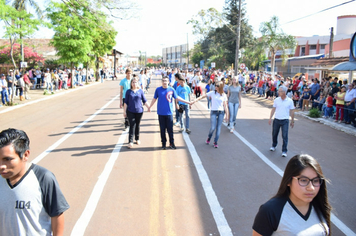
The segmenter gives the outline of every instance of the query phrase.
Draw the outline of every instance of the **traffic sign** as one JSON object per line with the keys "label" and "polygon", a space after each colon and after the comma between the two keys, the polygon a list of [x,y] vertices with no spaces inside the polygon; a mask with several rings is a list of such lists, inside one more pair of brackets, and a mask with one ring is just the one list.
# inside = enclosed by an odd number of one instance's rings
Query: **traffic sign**
{"label": "traffic sign", "polygon": [[240,69],[243,69],[241,70],[245,69],[246,65],[243,63],[240,64]]}
{"label": "traffic sign", "polygon": [[211,67],[214,68],[215,68],[215,62],[211,62]]}

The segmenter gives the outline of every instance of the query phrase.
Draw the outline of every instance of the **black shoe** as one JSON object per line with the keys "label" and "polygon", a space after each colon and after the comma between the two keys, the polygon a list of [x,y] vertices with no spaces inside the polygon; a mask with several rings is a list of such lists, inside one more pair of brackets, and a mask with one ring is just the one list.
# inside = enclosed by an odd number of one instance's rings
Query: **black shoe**
{"label": "black shoe", "polygon": [[166,145],[162,145],[162,150],[166,150]]}
{"label": "black shoe", "polygon": [[169,148],[170,147],[172,149],[176,149],[176,146],[174,144],[170,144]]}

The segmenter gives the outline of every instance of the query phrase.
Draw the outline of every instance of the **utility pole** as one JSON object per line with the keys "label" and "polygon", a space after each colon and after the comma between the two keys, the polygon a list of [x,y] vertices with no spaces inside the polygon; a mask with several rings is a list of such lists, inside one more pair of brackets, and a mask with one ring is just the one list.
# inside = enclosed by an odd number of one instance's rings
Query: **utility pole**
{"label": "utility pole", "polygon": [[236,45],[235,60],[235,75],[237,75],[238,71],[239,55],[240,38],[240,33],[241,17],[242,12],[241,9],[241,0],[239,0],[239,9],[238,18],[237,27],[236,31],[237,31],[236,41]]}
{"label": "utility pole", "polygon": [[187,70],[189,67],[189,45],[188,36],[188,32],[187,34]]}
{"label": "utility pole", "polygon": [[329,58],[331,58],[333,53],[333,42],[334,38],[333,27],[331,27],[331,32],[329,46]]}

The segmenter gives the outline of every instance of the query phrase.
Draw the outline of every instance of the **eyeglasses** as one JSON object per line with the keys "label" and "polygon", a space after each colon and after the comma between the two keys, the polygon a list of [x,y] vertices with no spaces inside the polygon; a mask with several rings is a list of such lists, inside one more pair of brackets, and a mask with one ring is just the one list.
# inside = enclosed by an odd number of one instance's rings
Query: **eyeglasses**
{"label": "eyeglasses", "polygon": [[311,184],[315,187],[319,187],[323,182],[323,179],[319,177],[318,177],[311,179],[310,179],[306,177],[292,177],[298,180],[298,184],[303,187],[304,187],[308,186],[311,181],[313,183]]}
{"label": "eyeglasses", "polygon": [[162,80],[162,82],[168,82],[168,80]]}

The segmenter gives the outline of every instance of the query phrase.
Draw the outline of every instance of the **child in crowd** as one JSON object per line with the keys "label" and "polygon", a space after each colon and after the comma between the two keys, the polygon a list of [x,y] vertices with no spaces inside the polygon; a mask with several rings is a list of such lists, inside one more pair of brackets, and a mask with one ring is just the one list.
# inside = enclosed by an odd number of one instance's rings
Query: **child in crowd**
{"label": "child in crowd", "polygon": [[332,117],[333,107],[333,94],[331,91],[328,95],[327,99],[326,100],[326,106],[324,111],[324,115],[323,118],[327,118]]}
{"label": "child in crowd", "polygon": [[311,95],[310,90],[307,86],[303,88],[305,89],[304,90],[302,96],[303,102],[302,107],[302,111],[307,110],[308,112],[309,108],[309,102],[311,98]]}
{"label": "child in crowd", "polygon": [[292,99],[294,103],[294,106],[297,107],[297,104],[300,98],[299,96],[299,92],[297,91],[295,91],[293,96]]}

